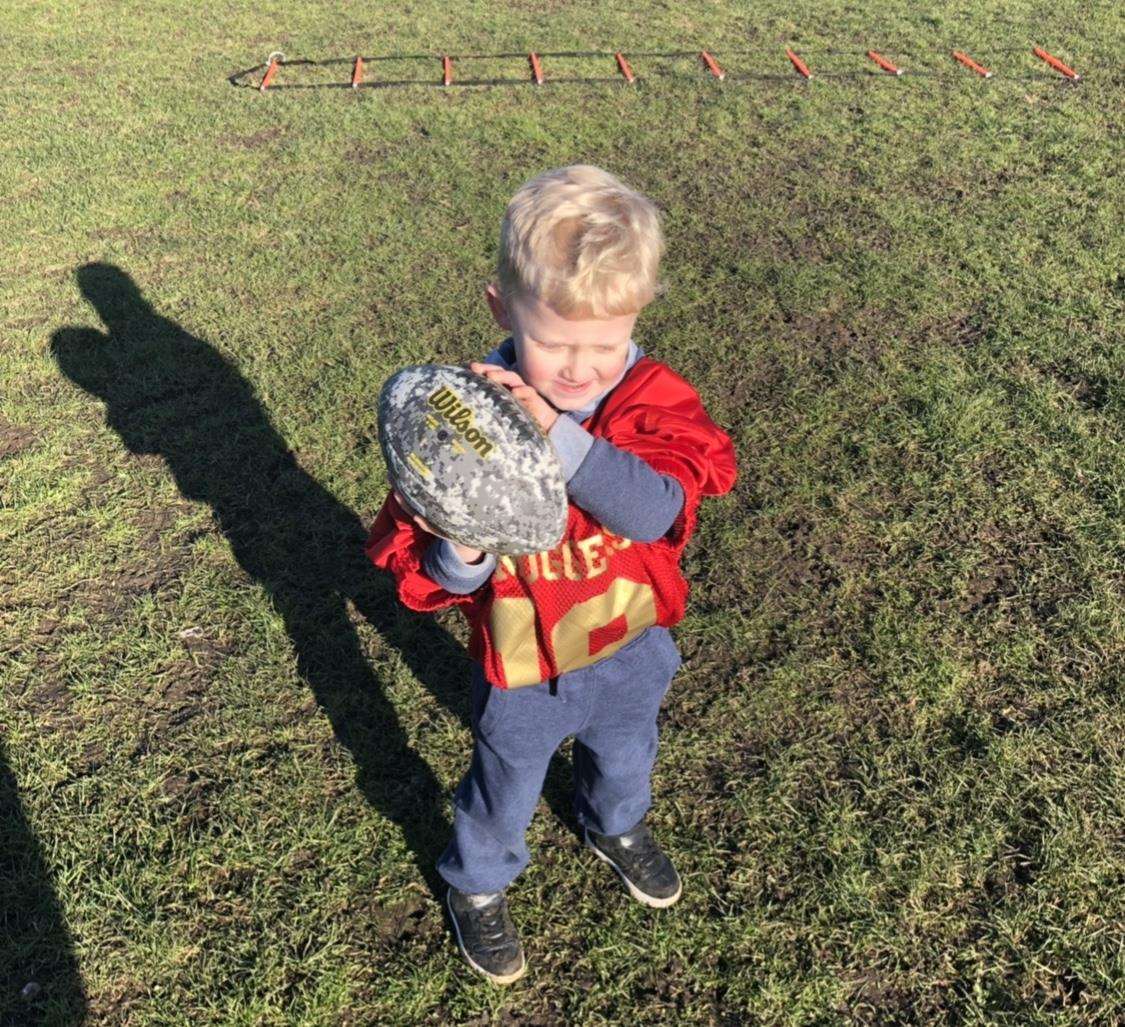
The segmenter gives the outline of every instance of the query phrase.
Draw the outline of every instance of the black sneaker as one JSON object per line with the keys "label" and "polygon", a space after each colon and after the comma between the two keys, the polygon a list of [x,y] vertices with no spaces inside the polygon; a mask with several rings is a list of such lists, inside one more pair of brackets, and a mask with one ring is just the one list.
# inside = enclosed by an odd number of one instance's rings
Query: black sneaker
{"label": "black sneaker", "polygon": [[470,966],[496,984],[509,984],[523,976],[526,966],[523,950],[514,924],[509,914],[506,899],[503,892],[475,894],[461,892],[451,887],[447,893],[447,903],[460,949]]}
{"label": "black sneaker", "polygon": [[653,908],[663,908],[671,905],[679,899],[682,891],[681,881],[672,863],[660,849],[643,820],[626,832],[615,836],[597,834],[589,828],[585,828],[585,841],[598,857],[609,864],[617,871],[631,894],[638,901]]}

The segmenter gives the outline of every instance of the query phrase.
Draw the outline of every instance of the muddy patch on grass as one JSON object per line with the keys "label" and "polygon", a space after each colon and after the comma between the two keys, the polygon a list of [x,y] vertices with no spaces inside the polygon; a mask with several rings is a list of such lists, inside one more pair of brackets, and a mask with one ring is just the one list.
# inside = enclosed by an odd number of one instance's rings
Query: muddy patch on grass
{"label": "muddy patch on grass", "polygon": [[775,353],[767,351],[742,368],[734,381],[730,381],[730,375],[713,377],[711,389],[707,389],[704,383],[700,383],[701,393],[721,398],[724,392],[729,396],[728,408],[742,416],[747,412],[775,409],[786,397],[788,392],[786,385],[789,374],[787,367]]}
{"label": "muddy patch on grass", "polygon": [[[915,716],[913,699],[904,700],[901,696],[889,691],[887,681],[875,668],[851,666],[834,675],[832,683],[826,690],[826,696],[830,697],[833,710],[840,716],[841,726],[830,735],[831,744],[840,752],[845,752],[859,740],[874,744],[881,744],[892,738],[909,736],[913,729]],[[849,779],[850,771],[842,768],[840,779]]]}
{"label": "muddy patch on grass", "polygon": [[257,131],[249,134],[229,134],[218,137],[216,141],[220,146],[238,150],[255,150],[268,145],[284,137],[285,133],[283,129],[275,126]]}
{"label": "muddy patch on grass", "polygon": [[29,668],[9,675],[12,709],[31,714],[38,728],[46,730],[80,731],[83,726],[82,718],[72,712],[73,698],[63,679],[61,658],[55,650],[67,628],[55,614],[44,614],[30,630],[0,647],[0,657],[10,654],[29,659]]}
{"label": "muddy patch on grass", "polygon": [[142,596],[157,594],[178,578],[179,567],[171,562],[152,567],[112,572],[102,577],[83,597],[83,603],[94,617],[108,621],[119,621]]}
{"label": "muddy patch on grass", "polygon": [[15,425],[0,417],[0,459],[14,456],[30,448],[39,441],[40,433],[35,429]]}
{"label": "muddy patch on grass", "polygon": [[356,143],[348,148],[344,154],[344,158],[347,162],[355,165],[376,167],[385,162],[391,152],[390,147],[375,146],[368,143]]}
{"label": "muddy patch on grass", "polygon": [[156,596],[168,589],[185,573],[191,562],[190,551],[178,542],[171,548],[162,548],[161,543],[170,532],[170,528],[190,507],[186,504],[175,504],[170,507],[146,511],[134,519],[142,534],[138,544],[141,551],[149,554],[150,560],[145,564],[108,571],[85,587],[78,600],[98,622],[117,622],[124,618],[137,601],[146,596]]}
{"label": "muddy patch on grass", "polygon": [[81,454],[66,457],[61,466],[61,470],[67,472],[69,476],[82,481],[77,493],[74,509],[80,511],[94,506],[101,497],[110,491],[104,488],[118,477],[112,466],[108,466],[96,458]]}
{"label": "muddy patch on grass", "polygon": [[1087,985],[1081,977],[1071,969],[1058,969],[1052,968],[1041,975],[1047,977],[1049,981],[1036,988],[1034,995],[1034,1003],[1052,1012],[1081,1005],[1087,1000]]}
{"label": "muddy patch on grass", "polygon": [[103,990],[89,996],[89,1014],[91,1023],[122,1024],[134,1022],[133,1017],[138,1011],[137,1007],[147,1002],[151,995],[148,985],[139,980],[131,979],[121,979],[107,984]]}
{"label": "muddy patch on grass", "polygon": [[[119,703],[109,712],[134,739],[126,758],[135,760],[157,751],[183,750],[184,741],[176,741],[186,727],[202,716],[214,718],[220,714],[220,703],[213,685],[215,674],[231,647],[217,643],[210,643],[190,657],[168,661],[154,671],[147,687],[138,691],[136,703],[125,707]],[[204,786],[195,784],[195,776],[178,782],[174,777],[166,781],[161,793],[174,799],[182,792],[193,800],[189,805],[200,808]]]}
{"label": "muddy patch on grass", "polygon": [[1003,557],[984,559],[977,567],[964,589],[963,594],[955,599],[941,600],[934,604],[937,609],[965,615],[995,608],[1002,602],[1010,599],[1019,592],[1019,568],[1016,563]]}
{"label": "muddy patch on grass", "polygon": [[75,710],[76,699],[53,665],[50,672],[44,673],[38,669],[22,693],[12,697],[10,703],[11,711],[28,716],[37,735],[52,738],[52,746],[62,744],[62,749],[55,749],[61,755],[64,751],[69,768],[64,784],[96,774],[107,761],[107,752],[103,743],[83,737],[91,723],[89,717]]}
{"label": "muddy patch on grass", "polygon": [[44,615],[37,623],[31,632],[30,640],[32,644],[42,644],[56,634],[60,630],[61,622],[58,617],[51,615]]}
{"label": "muddy patch on grass", "polygon": [[53,732],[64,731],[70,733],[80,732],[85,725],[85,719],[73,712],[73,696],[64,681],[54,674],[36,674],[23,692],[14,702],[15,709],[31,714],[38,728]]}
{"label": "muddy patch on grass", "polygon": [[374,900],[360,901],[350,906],[347,912],[349,922],[361,925],[379,947],[392,947],[415,938],[440,931],[432,904],[417,896],[410,896],[400,901],[389,903],[381,903]]}
{"label": "muddy patch on grass", "polygon": [[89,466],[89,476],[82,488],[82,495],[84,499],[92,493],[99,491],[101,487],[114,479],[115,475],[110,469],[99,463],[95,462]]}
{"label": "muddy patch on grass", "polygon": [[[205,765],[198,769],[168,776],[157,787],[154,794],[163,809],[160,816],[172,824],[177,832],[191,830],[214,822],[216,811],[229,784],[223,777]],[[245,872],[234,871],[229,883],[225,888],[217,881],[216,891],[236,894],[246,880]],[[219,870],[218,875],[227,871]]]}
{"label": "muddy patch on grass", "polygon": [[682,1013],[693,1000],[693,996],[688,990],[688,977],[685,967],[679,958],[673,956],[663,967],[655,968],[647,973],[636,985],[633,995],[634,999],[657,1005],[670,1019],[674,1019],[673,1010],[677,1014]]}
{"label": "muddy patch on grass", "polygon": [[181,634],[181,640],[191,654],[189,658],[172,661],[158,675],[162,680],[158,690],[150,699],[151,728],[157,734],[163,734],[181,726],[205,711],[205,704],[215,672],[232,649],[231,645],[201,636],[184,639]]}
{"label": "muddy patch on grass", "polygon": [[[771,763],[762,740],[747,739],[729,746],[722,757],[707,757],[702,766],[701,775],[708,793],[717,797],[727,796],[740,790],[746,782],[766,776]],[[775,742],[774,751],[778,748]]]}
{"label": "muddy patch on grass", "polygon": [[1041,866],[1037,853],[1042,840],[1032,827],[1025,826],[1017,832],[1010,842],[997,856],[996,861],[984,878],[983,887],[985,893],[993,905],[1016,900],[1024,890],[1035,881]]}
{"label": "muddy patch on grass", "polygon": [[182,661],[169,668],[170,679],[165,682],[153,707],[158,716],[158,726],[165,729],[179,726],[203,712],[200,701],[206,693],[209,676],[205,669],[187,661]]}
{"label": "muddy patch on grass", "polygon": [[[693,605],[702,612],[740,608],[757,614],[767,610],[780,613],[797,605],[814,604],[830,612],[843,580],[870,572],[871,552],[877,548],[859,514],[852,523],[818,522],[801,511],[791,510],[758,519],[754,532],[736,543],[724,560],[709,560],[697,549],[689,551],[683,564],[695,594]],[[736,494],[744,488],[748,496],[742,507],[748,510],[753,502],[748,482],[736,487]]]}
{"label": "muddy patch on grass", "polygon": [[86,64],[76,63],[70,65],[66,70],[67,77],[74,80],[92,82],[99,78],[100,71],[99,66],[92,64]]}
{"label": "muddy patch on grass", "polygon": [[92,230],[90,234],[91,238],[97,241],[102,242],[151,243],[159,240],[159,234],[155,229],[142,227],[114,225]]}
{"label": "muddy patch on grass", "polygon": [[879,1025],[893,1023],[908,1023],[913,1009],[914,996],[907,990],[896,986],[887,979],[886,975],[874,971],[854,969],[845,975],[844,979],[848,987],[848,996],[839,1011],[849,1016],[854,1024]]}
{"label": "muddy patch on grass", "polygon": [[1087,373],[1076,367],[1066,365],[1055,372],[1054,377],[1061,388],[1082,408],[1092,413],[1105,414],[1113,399],[1114,384],[1108,376],[1095,373]]}
{"label": "muddy patch on grass", "polygon": [[852,365],[874,364],[886,353],[897,331],[892,315],[875,311],[866,311],[825,318],[798,314],[787,316],[784,324],[778,326],[781,337],[790,344],[795,361],[821,372],[828,372]]}
{"label": "muddy patch on grass", "polygon": [[183,806],[194,806],[199,804],[205,794],[211,787],[213,783],[202,777],[193,770],[185,773],[170,775],[161,782],[158,787],[158,792],[162,800],[178,803]]}
{"label": "muddy patch on grass", "polygon": [[133,520],[135,525],[142,533],[136,545],[143,551],[159,550],[161,540],[169,535],[177,522],[193,509],[189,503],[176,503],[169,506],[142,510]]}
{"label": "muddy patch on grass", "polygon": [[946,345],[956,349],[974,349],[987,340],[990,329],[990,323],[981,310],[975,309],[961,314],[934,328],[930,332]]}
{"label": "muddy patch on grass", "polygon": [[159,470],[164,471],[167,467],[167,463],[164,457],[156,453],[129,453],[128,458],[130,463],[141,468]]}

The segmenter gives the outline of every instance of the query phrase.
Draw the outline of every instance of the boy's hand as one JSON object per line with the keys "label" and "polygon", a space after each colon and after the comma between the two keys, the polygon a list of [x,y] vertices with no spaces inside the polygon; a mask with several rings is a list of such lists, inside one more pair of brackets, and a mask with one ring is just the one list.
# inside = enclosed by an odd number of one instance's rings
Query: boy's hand
{"label": "boy's hand", "polygon": [[396,490],[392,490],[395,500],[406,514],[411,517],[415,524],[422,530],[449,543],[465,563],[470,564],[479,563],[483,558],[484,552],[444,538],[423,518],[413,510],[402,495]]}
{"label": "boy's hand", "polygon": [[472,361],[469,366],[470,370],[508,388],[514,397],[529,413],[545,433],[549,431],[560,414],[531,386],[526,384],[518,373],[500,367],[496,365]]}

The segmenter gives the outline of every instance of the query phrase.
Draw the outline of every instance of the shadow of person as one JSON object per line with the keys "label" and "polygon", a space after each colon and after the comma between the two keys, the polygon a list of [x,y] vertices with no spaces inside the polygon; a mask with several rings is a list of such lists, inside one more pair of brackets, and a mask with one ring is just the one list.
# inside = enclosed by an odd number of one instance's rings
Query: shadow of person
{"label": "shadow of person", "polygon": [[53,888],[52,875],[24,813],[2,743],[0,747],[0,940],[0,1024],[82,1023],[87,1015],[87,1000],[70,937]]}
{"label": "shadow of person", "polygon": [[380,681],[364,655],[345,604],[349,599],[425,685],[467,724],[467,655],[433,619],[413,614],[399,605],[390,580],[374,568],[362,550],[367,534],[358,517],[301,468],[245,378],[215,348],[159,314],[146,301],[129,275],[112,265],[93,262],[76,270],[79,288],[98,313],[107,331],[65,327],[52,336],[51,350],[65,376],[106,404],[106,420],[133,454],[159,454],[166,463],[184,497],[208,503],[241,568],[266,590],[292,641],[299,671],[328,717],[338,740],[350,750],[357,768],[357,785],[371,805],[399,826],[425,880],[436,895],[439,881],[433,864],[449,836],[440,784],[426,762],[413,750]]}

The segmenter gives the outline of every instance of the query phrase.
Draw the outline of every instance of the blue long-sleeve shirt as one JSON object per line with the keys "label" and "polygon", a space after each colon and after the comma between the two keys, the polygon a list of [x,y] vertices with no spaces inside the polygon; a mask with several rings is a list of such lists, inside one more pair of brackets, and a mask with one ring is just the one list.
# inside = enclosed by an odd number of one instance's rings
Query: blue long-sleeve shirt
{"label": "blue long-sleeve shirt", "polygon": [[[638,457],[585,430],[580,423],[592,414],[644,352],[630,339],[628,357],[622,374],[608,389],[582,409],[561,412],[548,434],[560,459],[569,498],[613,533],[637,541],[652,541],[665,535],[684,505],[683,487],[671,476],[659,474]],[[427,549],[423,562],[423,572],[449,592],[466,595],[485,584],[496,567],[496,556],[486,553],[479,563],[466,564],[447,541],[439,539]],[[483,360],[513,370],[516,364],[514,340],[509,338]]]}

